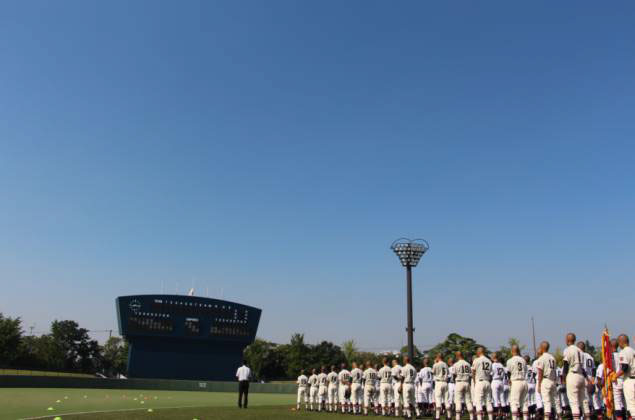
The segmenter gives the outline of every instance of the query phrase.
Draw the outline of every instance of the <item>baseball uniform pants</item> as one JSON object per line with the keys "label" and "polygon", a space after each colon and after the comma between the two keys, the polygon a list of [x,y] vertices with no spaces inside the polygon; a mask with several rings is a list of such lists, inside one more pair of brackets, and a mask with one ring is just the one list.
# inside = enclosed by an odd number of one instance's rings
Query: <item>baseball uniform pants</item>
{"label": "baseball uniform pants", "polygon": [[477,381],[474,390],[474,404],[478,412],[482,412],[486,411],[489,413],[493,412],[492,399],[491,387],[490,382],[486,381]]}
{"label": "baseball uniform pants", "polygon": [[435,382],[434,396],[436,406],[439,410],[444,404],[446,408],[449,411],[451,403],[446,398],[448,391],[448,386],[447,382],[438,381],[440,382]]}
{"label": "baseball uniform pants", "polygon": [[297,397],[297,404],[306,403],[304,404],[308,403],[308,395],[307,388],[305,387],[300,387],[298,388]]}
{"label": "baseball uniform pants", "polygon": [[519,380],[517,381],[512,381],[510,389],[510,401],[511,409],[512,413],[528,413],[528,404],[527,399],[528,387],[527,383],[523,380]]}
{"label": "baseball uniform pants", "polygon": [[469,382],[461,382],[457,381],[455,385],[454,394],[454,400],[457,413],[461,408],[463,403],[465,403],[467,407],[468,411],[472,411],[473,408],[471,394],[471,388]]}
{"label": "baseball uniform pants", "polygon": [[494,407],[499,408],[505,404],[503,404],[504,392],[504,386],[502,381],[496,380],[497,381],[492,381],[491,386],[492,398]]}
{"label": "baseball uniform pants", "polygon": [[580,374],[574,373],[569,373],[566,378],[566,392],[574,418],[580,418],[580,407],[582,404],[583,414],[590,414],[590,412],[588,404],[584,404],[585,396],[585,390],[586,386],[584,377]]}
{"label": "baseball uniform pants", "polygon": [[562,412],[560,403],[559,403],[557,386],[555,382],[549,379],[543,379],[541,386],[541,396],[545,411],[545,418],[548,418],[547,414],[551,413],[555,411],[558,415],[559,418]]}
{"label": "baseball uniform pants", "polygon": [[413,406],[415,405],[415,389],[414,384],[407,383],[403,383],[403,397],[404,407]]}

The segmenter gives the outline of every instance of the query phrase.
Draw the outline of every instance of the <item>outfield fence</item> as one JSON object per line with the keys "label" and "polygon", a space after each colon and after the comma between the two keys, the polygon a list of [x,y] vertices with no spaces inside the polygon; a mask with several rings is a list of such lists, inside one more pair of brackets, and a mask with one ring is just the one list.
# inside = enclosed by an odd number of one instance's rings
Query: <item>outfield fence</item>
{"label": "outfield fence", "polygon": [[[0,388],[81,388],[104,389],[129,389],[213,392],[237,392],[238,388],[237,382],[198,381],[182,380],[136,379],[115,379],[87,378],[55,376],[0,375]],[[295,394],[297,390],[296,384],[286,383],[250,383],[250,393],[268,393]]]}

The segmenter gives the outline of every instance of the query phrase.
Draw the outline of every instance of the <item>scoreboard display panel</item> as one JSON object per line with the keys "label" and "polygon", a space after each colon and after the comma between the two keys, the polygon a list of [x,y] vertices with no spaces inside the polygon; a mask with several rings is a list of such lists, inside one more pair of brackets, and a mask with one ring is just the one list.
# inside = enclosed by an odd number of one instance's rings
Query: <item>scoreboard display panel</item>
{"label": "scoreboard display panel", "polygon": [[196,380],[234,380],[236,369],[240,366],[244,348],[253,342],[255,338],[262,310],[253,307],[228,301],[192,296],[170,295],[136,295],[117,297],[116,304],[120,334],[130,343],[128,367],[128,376],[136,378],[189,379]]}

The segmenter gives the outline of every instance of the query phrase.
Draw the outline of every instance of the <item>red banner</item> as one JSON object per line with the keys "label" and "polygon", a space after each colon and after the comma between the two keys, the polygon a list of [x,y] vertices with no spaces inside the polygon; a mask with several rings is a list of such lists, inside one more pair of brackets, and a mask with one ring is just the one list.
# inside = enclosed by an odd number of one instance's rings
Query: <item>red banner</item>
{"label": "red banner", "polygon": [[603,376],[604,382],[602,387],[602,391],[606,403],[607,415],[608,418],[612,418],[613,412],[613,393],[612,388],[611,375],[614,371],[613,360],[613,350],[611,346],[609,332],[608,334],[608,329],[605,329],[602,336],[602,346]]}

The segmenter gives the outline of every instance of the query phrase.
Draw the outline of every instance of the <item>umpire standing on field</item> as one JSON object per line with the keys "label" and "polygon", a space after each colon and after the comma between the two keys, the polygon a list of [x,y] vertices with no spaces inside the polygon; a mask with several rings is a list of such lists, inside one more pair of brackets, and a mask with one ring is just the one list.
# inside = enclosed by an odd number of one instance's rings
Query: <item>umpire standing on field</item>
{"label": "umpire standing on field", "polygon": [[249,380],[251,375],[251,371],[249,367],[247,367],[246,362],[243,361],[243,365],[238,368],[236,375],[237,379],[239,383],[239,393],[238,404],[239,408],[247,408],[248,406]]}

